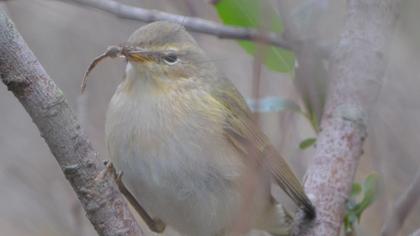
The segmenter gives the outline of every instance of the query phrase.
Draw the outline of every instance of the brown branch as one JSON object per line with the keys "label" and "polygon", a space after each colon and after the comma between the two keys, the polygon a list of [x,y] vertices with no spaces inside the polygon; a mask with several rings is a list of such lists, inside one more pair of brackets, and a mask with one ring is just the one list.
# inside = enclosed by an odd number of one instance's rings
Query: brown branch
{"label": "brown branch", "polygon": [[255,41],[280,47],[287,49],[292,49],[291,43],[284,40],[277,33],[269,33],[263,34],[255,29],[242,28],[238,27],[228,26],[200,18],[178,15],[156,10],[149,10],[120,3],[113,0],[71,0],[71,1],[90,6],[113,14],[119,17],[128,19],[137,20],[144,22],[150,22],[162,20],[174,22],[183,25],[190,31],[212,35],[226,39],[235,39]]}
{"label": "brown branch", "polygon": [[396,9],[395,5],[398,0],[347,0],[347,13],[345,25],[339,41],[330,59],[330,67],[328,72],[330,80],[328,95],[315,153],[306,175],[305,188],[308,195],[313,201],[317,209],[317,218],[313,228],[298,235],[338,235],[345,210],[345,203],[348,198],[360,157],[363,152],[362,148],[366,134],[366,116],[380,88],[387,64],[386,56],[396,17]]}
{"label": "brown branch", "polygon": [[95,228],[99,235],[108,236],[122,235],[129,236],[136,236],[143,235],[142,231],[129,210],[125,201],[119,191],[114,179],[103,170],[104,166],[98,158],[90,143],[83,133],[78,122],[64,97],[63,93],[49,77],[39,62],[15,28],[13,24],[3,11],[0,11],[0,70],[1,80],[22,104],[38,128],[68,180],[71,184],[86,212],[88,218]]}
{"label": "brown branch", "polygon": [[[397,235],[403,224],[405,220],[411,211],[415,206],[419,200],[420,196],[420,170],[418,170],[416,175],[414,179],[410,184],[406,191],[398,198],[389,215],[386,219],[381,231],[381,236],[388,236]],[[420,231],[418,233],[420,236]]]}

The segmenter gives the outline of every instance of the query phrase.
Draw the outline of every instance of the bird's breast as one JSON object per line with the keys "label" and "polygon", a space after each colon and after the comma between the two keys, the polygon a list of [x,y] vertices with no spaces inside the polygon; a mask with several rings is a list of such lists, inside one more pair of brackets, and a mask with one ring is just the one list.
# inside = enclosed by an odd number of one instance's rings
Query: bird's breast
{"label": "bird's breast", "polygon": [[110,103],[107,115],[106,126],[106,135],[108,148],[111,159],[118,169],[123,171],[123,180],[136,197],[153,215],[161,217],[173,225],[182,228],[184,223],[198,221],[197,225],[205,226],[214,224],[214,228],[219,228],[228,221],[221,216],[229,217],[231,210],[225,205],[234,206],[238,201],[238,193],[234,185],[243,168],[243,161],[234,148],[228,143],[223,134],[222,120],[225,116],[214,109],[210,114],[183,99],[195,98],[195,103],[200,97],[193,94],[172,95],[172,97],[156,97],[144,96],[134,98],[117,90]]}

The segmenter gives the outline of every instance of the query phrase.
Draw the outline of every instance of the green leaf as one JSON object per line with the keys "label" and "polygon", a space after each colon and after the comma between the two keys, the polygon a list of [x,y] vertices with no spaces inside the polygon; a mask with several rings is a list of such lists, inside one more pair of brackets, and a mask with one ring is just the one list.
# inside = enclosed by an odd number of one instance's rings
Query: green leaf
{"label": "green leaf", "polygon": [[361,216],[361,215],[364,211],[366,209],[373,203],[376,197],[377,193],[378,175],[376,174],[370,174],[365,180],[363,184],[363,198],[361,202],[357,204],[354,208],[355,213],[357,216],[359,220]]}
{"label": "green leaf", "polygon": [[[265,1],[247,0],[220,0],[215,6],[219,16],[225,25],[230,25],[251,28],[257,28],[261,26],[265,26],[265,31],[275,32],[279,34],[283,31],[283,25],[278,15],[272,6],[262,4],[269,4]],[[294,70],[295,57],[292,51],[281,48],[272,46],[268,46],[266,51],[262,54],[266,55],[263,62],[270,70],[281,72],[290,72]],[[257,48],[256,44],[252,42],[243,40],[239,40],[239,44],[244,48],[246,52],[252,55],[256,55]],[[262,24],[267,22],[270,24]]]}
{"label": "green leaf", "polygon": [[[353,183],[352,188],[351,196],[347,202],[346,207],[347,205],[347,211],[344,218],[344,226],[347,233],[353,231],[353,226],[356,222],[360,220],[362,214],[374,201],[376,197],[377,193],[377,187],[379,176],[376,174],[370,174],[364,181],[362,185],[358,183]],[[356,197],[363,191],[363,197],[360,202],[356,202]]]}
{"label": "green leaf", "polygon": [[353,213],[355,212],[350,211],[345,215],[344,222],[345,232],[348,233],[352,232],[353,230],[353,226],[357,221],[357,216]]}
{"label": "green leaf", "polygon": [[310,147],[315,144],[316,140],[316,138],[308,138],[304,140],[299,144],[299,148],[302,150],[304,150]]}
{"label": "green leaf", "polygon": [[290,100],[279,97],[267,97],[256,100],[250,98],[246,98],[246,101],[248,105],[252,112],[266,113],[267,112],[279,112],[285,110],[289,110],[299,112],[301,111],[300,107],[294,102]]}
{"label": "green leaf", "polygon": [[353,183],[352,186],[351,197],[355,198],[356,197],[360,194],[362,190],[362,185],[361,187],[360,183]]}
{"label": "green leaf", "polygon": [[319,120],[317,116],[316,111],[315,113],[312,109],[309,114],[309,119],[312,126],[315,132],[318,133],[320,132],[320,125]]}

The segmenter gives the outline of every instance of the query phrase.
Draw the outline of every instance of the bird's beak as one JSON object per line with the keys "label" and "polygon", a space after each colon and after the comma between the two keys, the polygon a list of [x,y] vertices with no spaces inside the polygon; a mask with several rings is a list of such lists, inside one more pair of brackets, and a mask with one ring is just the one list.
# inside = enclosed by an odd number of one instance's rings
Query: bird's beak
{"label": "bird's beak", "polygon": [[153,59],[152,54],[152,53],[142,49],[134,48],[132,49],[123,50],[122,54],[126,57],[128,61],[143,63],[149,62]]}
{"label": "bird's beak", "polygon": [[125,57],[129,61],[143,63],[149,62],[156,58],[156,53],[154,52],[148,51],[138,47],[132,47],[122,45],[118,46],[112,46],[107,49],[107,51],[95,58],[89,67],[83,79],[81,86],[81,90],[82,94],[85,89],[89,73],[92,71],[95,66],[105,58],[109,57],[113,58],[118,57]]}

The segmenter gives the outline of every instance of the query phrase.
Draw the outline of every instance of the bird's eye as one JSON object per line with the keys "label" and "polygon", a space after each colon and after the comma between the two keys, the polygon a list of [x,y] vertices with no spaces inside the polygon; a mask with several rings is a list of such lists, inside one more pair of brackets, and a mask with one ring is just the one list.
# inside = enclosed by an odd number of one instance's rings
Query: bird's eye
{"label": "bird's eye", "polygon": [[163,59],[165,62],[166,63],[169,65],[173,65],[177,63],[179,61],[178,57],[174,54],[167,54],[169,55],[165,55],[163,58]]}

